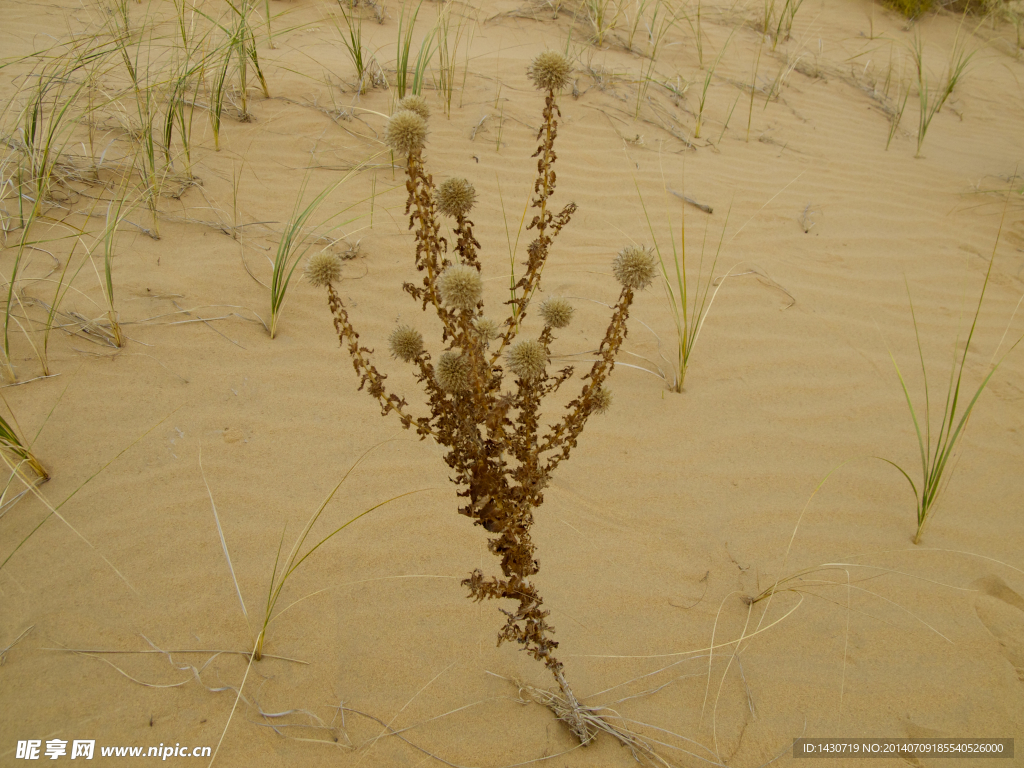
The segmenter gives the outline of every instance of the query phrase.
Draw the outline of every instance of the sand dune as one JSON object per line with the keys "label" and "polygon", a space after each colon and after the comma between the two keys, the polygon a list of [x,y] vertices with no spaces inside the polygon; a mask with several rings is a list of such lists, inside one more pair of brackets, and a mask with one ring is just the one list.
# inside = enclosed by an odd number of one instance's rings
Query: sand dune
{"label": "sand dune", "polygon": [[[629,51],[630,2],[598,46],[586,7],[502,2],[451,6],[456,81],[447,116],[435,57],[423,91],[433,111],[424,158],[436,181],[462,175],[473,182],[487,307],[507,300],[511,249],[519,275],[530,235],[518,231],[537,171],[533,155],[544,102],[525,72],[539,51],[569,49],[574,85],[560,96],[556,205],[578,204],[544,271],[543,295],[569,296],[577,314],[552,347],[559,363],[592,359],[619,291],[610,262],[629,243],[670,251],[684,214],[690,283],[713,296],[680,394],[669,391],[677,336],[661,284],[638,295],[612,384],[614,407],[590,422],[571,460],[558,468],[534,527],[541,590],[576,694],[649,740],[670,765],[825,764],[791,758],[794,737],[1024,737],[1024,349],[1009,354],[979,399],[919,546],[911,487],[881,456],[920,476],[918,443],[889,349],[922,408],[923,385],[907,286],[913,301],[937,428],[954,348],[962,350],[994,247],[992,274],[965,364],[964,387],[971,397],[993,361],[1024,333],[1017,305],[1024,290],[1024,64],[1009,21],[937,12],[913,22],[865,0],[815,0],[800,5],[789,35],[763,36],[764,3],[702,3],[697,54],[697,3],[658,5],[679,15],[650,61],[650,2]],[[306,201],[356,168],[311,219],[324,245],[344,257],[340,294],[390,386],[426,415],[412,372],[386,354],[395,323],[415,323],[438,353],[437,327],[400,288],[414,278],[403,169],[381,142],[396,90],[379,84],[359,95],[338,6],[306,0],[272,3],[273,48],[258,3],[252,28],[270,99],[249,73],[249,122],[241,122],[234,69],[217,151],[206,110],[194,111],[191,186],[162,179],[157,240],[145,200],[131,208],[116,237],[112,274],[125,347],[104,346],[65,319],[49,338],[47,379],[36,354],[46,313],[29,296],[50,303],[63,265],[78,269],[60,309],[107,324],[100,232],[114,186],[90,181],[86,121],[66,141],[64,169],[19,265],[9,338],[13,385],[2,394],[52,479],[1,512],[0,763],[17,764],[18,741],[88,739],[100,746],[209,745],[218,765],[507,766],[548,759],[557,766],[633,765],[633,756],[606,734],[584,750],[546,708],[520,699],[518,684],[551,687],[544,667],[507,644],[497,648],[498,605],[468,601],[460,581],[475,568],[498,573],[483,530],[461,516],[441,448],[404,430],[364,393],[333,330],[324,294],[294,273],[274,340],[268,335],[272,258],[302,190]],[[19,161],[17,123],[40,51],[78,35],[111,40],[102,4],[0,2],[6,181]],[[312,544],[373,504],[414,491],[348,526],[301,565],[284,586],[260,662],[250,661],[279,547],[286,553],[310,516],[361,457],[311,533]],[[115,55],[95,83],[92,139],[109,168],[139,158],[127,131],[139,118],[108,98],[126,77]],[[176,54],[173,4],[127,5],[151,77],[161,78]],[[910,49],[917,35],[931,86],[939,88],[958,43],[974,57],[918,146],[919,89]],[[400,2],[377,24],[370,6],[351,8],[380,77],[394,85]],[[3,275],[9,285],[22,238],[14,180],[3,190]],[[412,35],[414,56],[441,6],[423,3]],[[195,29],[229,23],[231,9],[207,2]],[[927,758],[870,760],[870,766],[940,764]],[[892,110],[910,93],[888,149]],[[711,214],[684,203],[668,188],[712,208]],[[194,100],[206,105],[213,67]],[[701,135],[693,135],[706,76]],[[4,501],[25,489],[12,480]]]}

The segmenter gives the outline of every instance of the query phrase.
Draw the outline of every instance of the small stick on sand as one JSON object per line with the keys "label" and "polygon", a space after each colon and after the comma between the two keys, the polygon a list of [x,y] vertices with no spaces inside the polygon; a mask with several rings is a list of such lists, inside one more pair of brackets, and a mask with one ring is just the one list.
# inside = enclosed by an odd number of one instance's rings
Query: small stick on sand
{"label": "small stick on sand", "polygon": [[713,214],[713,208],[709,205],[698,202],[670,188],[666,187],[669,192],[697,208],[709,214]]}

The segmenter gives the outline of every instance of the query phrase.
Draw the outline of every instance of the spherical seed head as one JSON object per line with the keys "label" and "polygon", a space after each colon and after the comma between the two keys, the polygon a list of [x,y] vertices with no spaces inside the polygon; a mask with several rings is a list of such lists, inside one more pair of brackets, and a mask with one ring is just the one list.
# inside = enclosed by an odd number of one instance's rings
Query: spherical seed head
{"label": "spherical seed head", "polygon": [[563,54],[553,51],[547,51],[537,56],[528,69],[528,75],[538,89],[545,91],[555,91],[560,90],[568,84],[572,68],[570,63]]}
{"label": "spherical seed head", "polygon": [[413,361],[423,350],[423,337],[418,331],[407,325],[399,325],[391,334],[389,338],[389,347],[393,357],[408,362]]}
{"label": "spherical seed head", "polygon": [[592,396],[592,412],[596,414],[604,414],[609,410],[613,399],[610,391],[604,387],[600,387]]}
{"label": "spherical seed head", "polygon": [[544,347],[538,340],[524,340],[511,344],[506,353],[506,361],[510,369],[515,375],[524,380],[536,380],[544,375],[547,362],[547,353]]}
{"label": "spherical seed head", "polygon": [[437,208],[443,214],[455,218],[461,216],[465,216],[473,207],[476,197],[475,189],[470,182],[462,178],[450,178],[440,185],[437,195]]}
{"label": "spherical seed head", "polygon": [[421,95],[408,95],[398,102],[396,111],[404,110],[408,110],[417,114],[426,121],[430,116],[430,109],[425,98]]}
{"label": "spherical seed head", "polygon": [[427,125],[423,117],[411,110],[405,109],[397,111],[393,114],[386,125],[384,142],[398,154],[406,156],[422,149],[424,145],[427,132]]}
{"label": "spherical seed head", "polygon": [[497,322],[489,318],[481,317],[473,320],[473,326],[485,344],[497,338],[501,333],[501,329]]}
{"label": "spherical seed head", "polygon": [[569,325],[574,311],[574,309],[566,299],[558,297],[551,297],[544,300],[540,306],[540,313],[546,325],[555,328],[563,328]]}
{"label": "spherical seed head", "polygon": [[339,257],[335,254],[323,251],[311,257],[307,262],[305,269],[305,276],[314,287],[324,287],[340,279],[342,266]]}
{"label": "spherical seed head", "polygon": [[437,382],[443,390],[452,393],[460,392],[466,390],[469,384],[470,364],[469,358],[458,352],[449,350],[443,353],[439,359],[435,368],[435,377]]}
{"label": "spherical seed head", "polygon": [[477,269],[471,266],[455,264],[449,267],[441,274],[437,281],[437,287],[442,301],[445,305],[464,310],[473,310],[481,299],[482,293],[482,279]]}
{"label": "spherical seed head", "polygon": [[642,247],[636,246],[627,246],[618,255],[613,263],[613,272],[615,277],[623,286],[633,290],[642,290],[652,283],[656,274],[655,258],[651,252]]}

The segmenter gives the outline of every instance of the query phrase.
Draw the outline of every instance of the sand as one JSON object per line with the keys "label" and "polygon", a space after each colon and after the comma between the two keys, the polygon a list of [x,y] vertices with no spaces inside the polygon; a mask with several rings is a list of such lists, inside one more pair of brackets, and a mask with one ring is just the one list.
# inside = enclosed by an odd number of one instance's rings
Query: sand
{"label": "sand", "polygon": [[[913,300],[937,426],[958,334],[961,351],[1001,226],[986,298],[966,360],[964,387],[972,397],[991,361],[1024,332],[1016,306],[1024,290],[1024,66],[1010,26],[932,13],[915,24],[864,0],[807,0],[776,47],[755,31],[762,3],[702,4],[703,71],[695,48],[695,3],[661,43],[652,76],[686,93],[651,84],[636,120],[637,80],[651,61],[625,49],[627,17],[596,46],[582,12],[505,1],[453,6],[464,27],[450,117],[430,76],[424,92],[433,110],[425,159],[436,181],[460,174],[474,183],[488,307],[507,298],[510,247],[520,274],[529,236],[518,229],[536,172],[532,155],[543,102],[525,72],[537,52],[571,46],[574,88],[560,97],[556,205],[579,205],[545,269],[543,295],[570,296],[577,315],[554,345],[559,362],[591,359],[618,293],[610,262],[625,244],[653,245],[640,194],[664,254],[684,212],[691,285],[703,286],[721,242],[708,308],[681,394],[667,390],[676,341],[671,309],[659,284],[638,296],[612,386],[613,409],[590,422],[571,460],[559,467],[535,520],[540,586],[576,694],[651,739],[670,765],[826,765],[825,759],[792,760],[792,739],[802,737],[1024,737],[1024,348],[1008,356],[980,398],[951,465],[950,480],[917,546],[914,494],[888,458],[920,480],[918,444],[890,349],[920,409],[924,396],[907,287]],[[271,259],[303,186],[307,200],[363,162],[312,219],[346,257],[339,292],[391,387],[425,414],[410,371],[385,353],[395,322],[416,324],[439,351],[435,328],[400,288],[414,276],[403,176],[379,141],[394,94],[379,86],[360,96],[329,3],[273,2],[274,48],[259,23],[256,42],[272,98],[250,86],[251,123],[226,110],[218,152],[204,111],[196,111],[193,162],[201,184],[160,200],[159,241],[145,205],[132,209],[115,242],[115,305],[129,341],[119,350],[58,329],[51,337],[47,379],[23,329],[11,323],[11,357],[18,384],[1,392],[53,479],[2,512],[3,567],[0,571],[0,649],[0,705],[0,763],[15,765],[18,740],[85,739],[100,746],[209,745],[219,766],[510,766],[550,758],[557,767],[634,765],[632,754],[605,735],[583,750],[547,709],[520,699],[516,681],[546,689],[553,681],[543,667],[510,645],[497,646],[498,604],[470,602],[460,582],[475,568],[498,573],[483,530],[461,516],[440,448],[381,418],[334,334],[324,292],[294,275],[275,339],[268,336]],[[104,26],[99,4],[1,2],[0,46],[9,60]],[[260,662],[249,662],[276,559],[351,468],[308,539],[312,544],[374,504],[408,493],[348,526],[305,561],[285,583]],[[919,34],[933,84],[940,82],[959,32],[974,58],[917,149],[918,97],[908,47]],[[382,26],[362,7],[364,41],[392,80],[400,3],[390,2]],[[99,273],[86,263],[61,308],[104,319]],[[32,250],[17,289],[49,302],[54,289],[50,255]],[[34,231],[62,266],[70,253],[66,210],[52,208]],[[96,144],[121,157],[128,145],[111,109],[101,115]],[[0,70],[9,127],[29,62]],[[972,758],[848,760],[838,765],[974,765]],[[130,4],[137,24],[147,12],[170,38],[172,7]],[[901,82],[912,94],[888,150],[891,105]],[[703,79],[725,45],[707,89],[701,137],[693,135]],[[9,282],[20,232],[12,228],[0,261]],[[436,3],[421,7],[413,49],[436,20]],[[15,313],[38,342],[41,313],[31,306]],[[712,208],[710,214],[683,203],[666,186]],[[5,226],[16,227],[16,202],[7,195]],[[749,603],[778,582],[773,599]]]}

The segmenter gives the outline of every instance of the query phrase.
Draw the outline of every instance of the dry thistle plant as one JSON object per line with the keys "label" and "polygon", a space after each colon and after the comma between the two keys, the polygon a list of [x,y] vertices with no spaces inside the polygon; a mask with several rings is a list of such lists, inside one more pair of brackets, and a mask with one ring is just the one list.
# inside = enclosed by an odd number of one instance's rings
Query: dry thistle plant
{"label": "dry thistle plant", "polygon": [[[500,560],[502,577],[486,577],[478,568],[463,583],[476,601],[492,598],[516,601],[514,610],[501,610],[508,617],[497,642],[514,641],[549,669],[560,686],[559,705],[550,705],[584,745],[594,738],[599,728],[597,714],[579,704],[566,680],[541,595],[532,579],[539,569],[530,529],[553,470],[569,457],[590,415],[606,410],[611,399],[604,385],[627,331],[626,322],[635,291],[648,287],[657,273],[653,254],[642,248],[627,247],[614,259],[613,272],[623,286],[591,371],[584,376],[581,394],[569,403],[561,420],[541,429],[541,404],[574,374],[570,366],[552,374],[548,369],[553,332],[571,322],[572,307],[565,299],[550,298],[539,305],[544,327],[537,338],[518,338],[555,237],[568,223],[577,206],[570,202],[555,215],[550,208],[556,180],[554,143],[560,115],[555,94],[569,82],[570,64],[560,53],[546,52],[536,58],[527,72],[538,89],[546,94],[532,207],[536,212],[528,228],[537,234],[527,249],[526,273],[514,285],[507,318],[501,324],[485,315],[478,242],[469,216],[476,192],[467,180],[451,179],[437,187],[424,166],[423,152],[427,133],[423,104],[401,104],[386,126],[385,140],[397,155],[407,156],[407,211],[415,238],[415,266],[424,276],[420,285],[405,283],[404,290],[425,309],[432,309],[441,321],[443,350],[435,360],[426,349],[421,333],[406,324],[396,328],[388,340],[392,356],[415,366],[417,379],[425,391],[430,416],[412,416],[405,399],[386,390],[385,377],[371,362],[372,351],[363,345],[333,284],[341,269],[323,253],[310,261],[306,275],[313,284],[326,288],[338,338],[346,344],[362,388],[378,400],[383,414],[396,413],[404,428],[414,428],[421,438],[431,437],[447,449],[445,457],[466,504],[458,510],[493,535],[487,546]],[[442,234],[438,213],[454,219],[454,255]]]}

